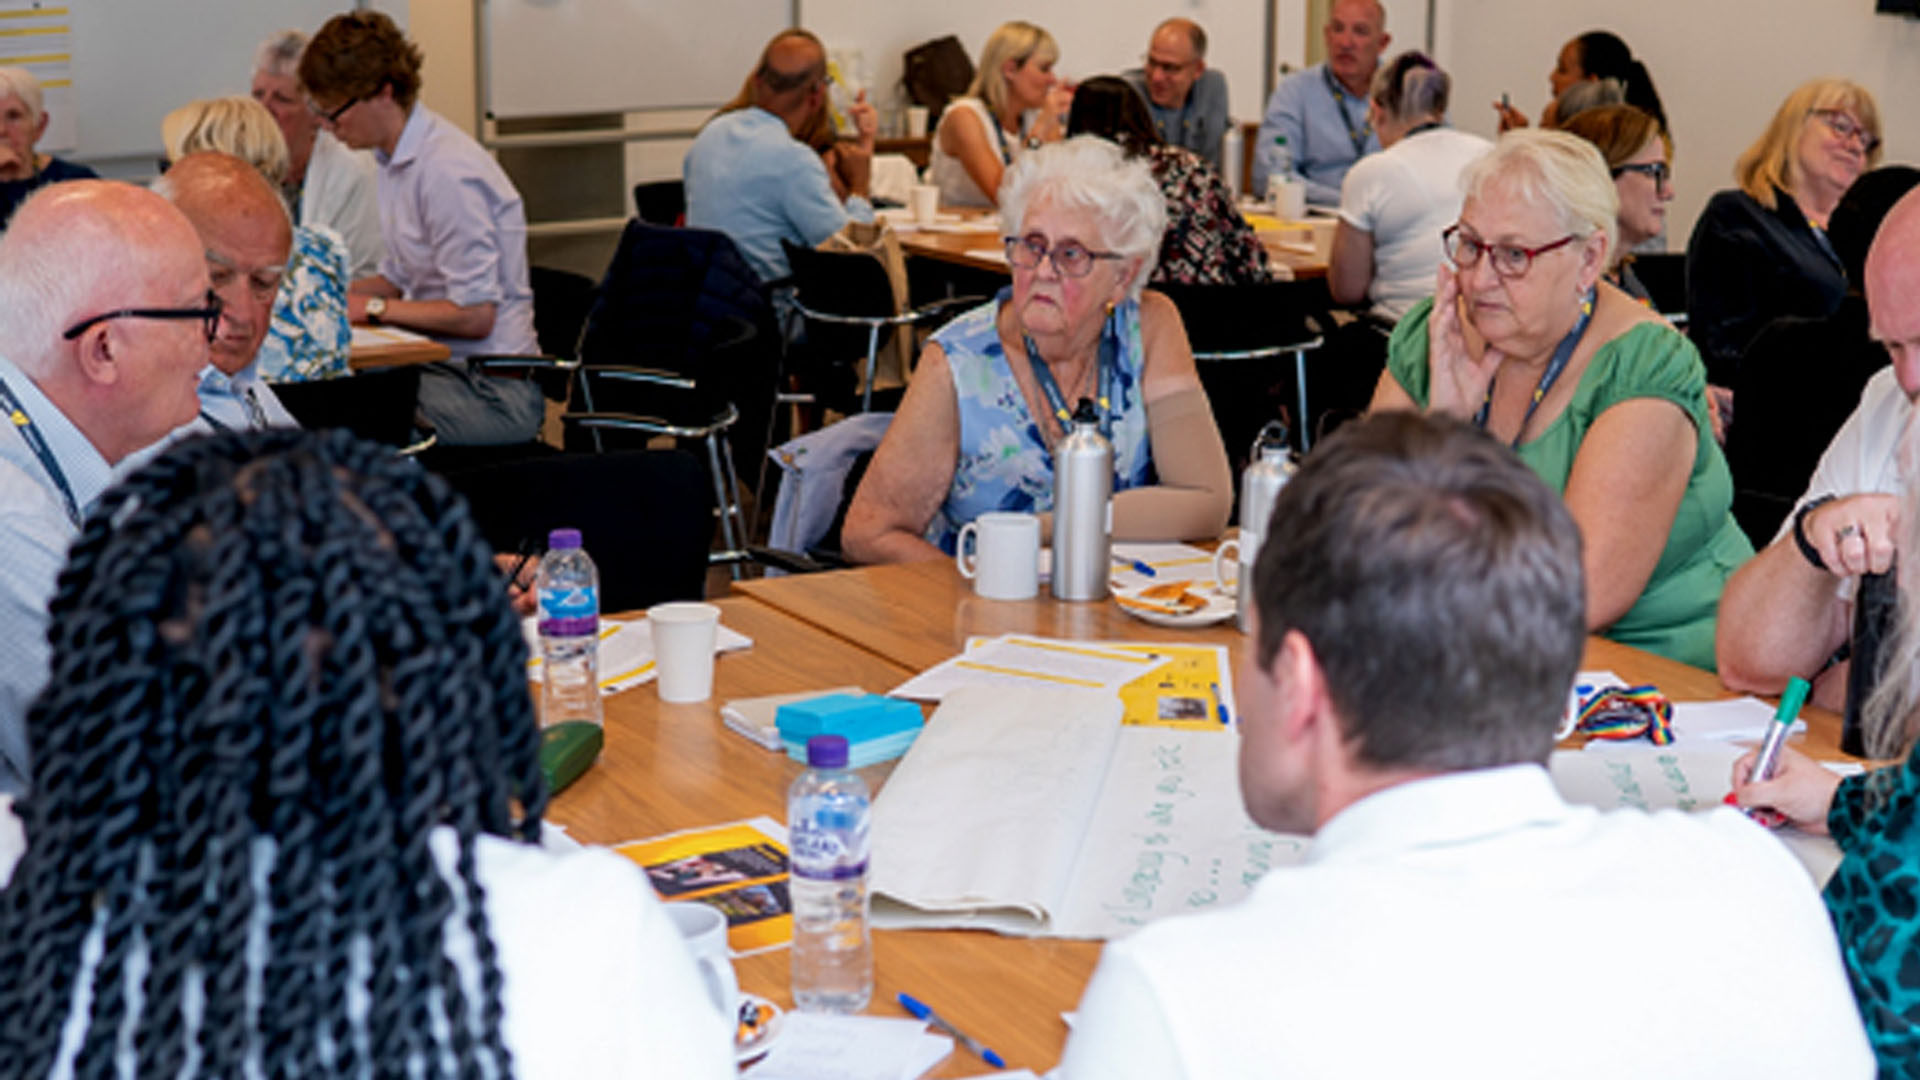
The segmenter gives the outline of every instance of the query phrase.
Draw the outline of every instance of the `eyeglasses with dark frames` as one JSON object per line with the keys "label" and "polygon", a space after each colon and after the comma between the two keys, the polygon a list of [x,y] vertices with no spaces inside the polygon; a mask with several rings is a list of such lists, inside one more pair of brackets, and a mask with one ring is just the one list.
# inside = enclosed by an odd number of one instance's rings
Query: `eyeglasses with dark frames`
{"label": "eyeglasses with dark frames", "polygon": [[1638,173],[1651,179],[1657,187],[1664,186],[1670,182],[1672,175],[1671,165],[1663,161],[1624,164],[1611,169],[1612,176],[1617,179],[1624,173]]}
{"label": "eyeglasses with dark frames", "polygon": [[1052,247],[1044,236],[1035,233],[1022,237],[1005,237],[1004,242],[1009,263],[1016,268],[1024,270],[1036,269],[1043,260],[1050,260],[1057,275],[1065,278],[1082,279],[1090,273],[1096,260],[1119,260],[1125,257],[1118,252],[1090,250],[1076,241],[1067,241]]}
{"label": "eyeglasses with dark frames", "polygon": [[1820,118],[1833,133],[1842,139],[1855,138],[1859,140],[1863,153],[1872,154],[1881,144],[1882,140],[1859,122],[1842,110],[1830,109],[1817,109],[1812,111],[1812,115]]}
{"label": "eyeglasses with dark frames", "polygon": [[1442,232],[1444,254],[1458,270],[1468,270],[1476,266],[1484,253],[1490,256],[1490,263],[1496,275],[1504,279],[1515,279],[1526,275],[1537,257],[1563,247],[1580,238],[1570,234],[1552,242],[1532,248],[1510,244],[1488,244],[1457,223]]}
{"label": "eyeglasses with dark frames", "polygon": [[216,338],[222,309],[221,300],[210,290],[205,297],[205,306],[196,308],[132,308],[118,309],[90,317],[66,329],[62,334],[64,340],[75,340],[92,327],[107,321],[125,318],[169,320],[200,320],[206,339],[210,344]]}
{"label": "eyeglasses with dark frames", "polygon": [[375,96],[370,94],[352,97],[342,104],[331,110],[323,110],[309,99],[307,108],[327,125],[331,126],[337,124],[341,116],[356,105]]}

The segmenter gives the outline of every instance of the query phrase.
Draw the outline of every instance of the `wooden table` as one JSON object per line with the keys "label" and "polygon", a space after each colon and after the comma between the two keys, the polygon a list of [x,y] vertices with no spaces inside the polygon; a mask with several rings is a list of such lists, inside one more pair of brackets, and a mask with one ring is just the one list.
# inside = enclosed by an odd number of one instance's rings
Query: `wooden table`
{"label": "wooden table", "polygon": [[[899,233],[903,255],[1010,275],[1010,268],[1004,259],[978,256],[976,252],[999,252],[1004,241],[997,232],[926,232],[916,229]],[[1285,267],[1296,281],[1326,277],[1330,260],[1332,223],[1328,218],[1309,222],[1315,251],[1309,254],[1284,245],[1303,241],[1299,230],[1283,230],[1277,233],[1259,232],[1273,265]]]}
{"label": "wooden table", "polygon": [[[449,359],[451,355],[450,349],[442,343],[423,338],[415,340],[403,339],[365,345],[357,344],[350,349],[349,361],[352,369],[356,371],[368,369],[437,362]],[[369,328],[355,328],[364,335]],[[379,328],[371,328],[377,333]]]}
{"label": "wooden table", "polygon": [[[802,767],[723,728],[717,709],[723,700],[852,684],[880,693],[960,650],[967,637],[1014,632],[1072,638],[1179,641],[1224,644],[1238,663],[1247,641],[1230,623],[1197,630],[1166,629],[1131,618],[1109,603],[981,601],[947,561],[934,561],[738,583],[742,596],[719,600],[723,623],[755,640],[752,648],[717,658],[714,700],[696,705],[665,705],[651,683],[607,699],[607,745],[599,764],[554,802],[549,815],[584,843],[609,844],[764,814],[784,821],[785,791]],[[888,931],[875,934],[874,1016],[900,1015],[893,994],[904,990],[931,1002],[943,1015],[999,1051],[1013,1067],[1044,1071],[1056,1064],[1068,1033],[1059,1013],[1073,1009],[1100,956],[1098,942],[1010,938],[974,931]],[[1714,675],[1595,637],[1589,640],[1584,666],[1656,683],[1677,700],[1728,697]],[[787,949],[741,958],[736,965],[743,988],[789,1006]],[[1819,757],[1838,758],[1838,716],[1809,709],[1805,748]],[[977,1075],[985,1066],[958,1051],[931,1074],[944,1077]],[[892,768],[888,763],[861,771],[877,791]]]}

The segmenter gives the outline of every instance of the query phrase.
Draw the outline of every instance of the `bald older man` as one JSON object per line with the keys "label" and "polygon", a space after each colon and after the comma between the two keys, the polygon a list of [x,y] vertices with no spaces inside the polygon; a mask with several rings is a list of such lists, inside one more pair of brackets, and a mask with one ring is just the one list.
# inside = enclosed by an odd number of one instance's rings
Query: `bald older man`
{"label": "bald older man", "polygon": [[1873,237],[1863,280],[1872,337],[1886,348],[1893,363],[1869,379],[1859,405],[1828,446],[1793,517],[1781,527],[1776,539],[1730,577],[1721,601],[1716,640],[1717,673],[1730,688],[1776,694],[1795,675],[1815,680],[1814,702],[1836,709],[1845,705],[1846,665],[1830,662],[1850,635],[1855,587],[1864,573],[1883,574],[1892,569],[1898,540],[1901,491],[1915,480],[1902,469],[1900,444],[1920,400],[1920,188],[1900,199]]}
{"label": "bald older man", "polygon": [[1392,39],[1385,29],[1385,10],[1378,0],[1334,0],[1322,31],[1327,60],[1285,78],[1272,93],[1258,136],[1252,177],[1256,192],[1264,193],[1270,176],[1278,172],[1277,138],[1284,136],[1294,172],[1306,181],[1308,202],[1337,207],[1346,171],[1361,157],[1382,149],[1369,121],[1371,83],[1382,55]]}
{"label": "bald older man", "polygon": [[1123,72],[1123,77],[1141,93],[1162,139],[1170,145],[1185,147],[1221,169],[1222,139],[1230,123],[1227,84],[1223,73],[1206,66],[1207,36],[1202,26],[1190,19],[1175,17],[1160,23],[1151,38],[1145,66]]}
{"label": "bald older man", "polygon": [[270,326],[272,306],[292,247],[292,226],[285,203],[260,173],[241,159],[220,152],[201,152],[182,157],[154,185],[154,190],[171,201],[191,222],[202,241],[209,277],[222,309],[218,333],[211,343],[210,362],[200,378],[200,413],[178,435],[300,426],[257,373],[257,354]]}
{"label": "bald older man", "polygon": [[841,144],[837,158],[840,175],[851,195],[844,202],[836,196],[821,157],[794,137],[823,106],[827,87],[825,51],[817,37],[802,29],[783,31],[768,44],[752,77],[753,101],[748,107],[717,115],[705,124],[682,163],[689,226],[726,232],[764,282],[786,277],[791,273],[780,241],[812,247],[840,230],[850,220],[872,221],[868,192],[876,122],[873,108],[862,100],[852,109],[860,137],[855,144]]}
{"label": "bald older man", "polygon": [[200,241],[187,218],[157,194],[121,183],[82,179],[49,187],[27,199],[0,240],[0,407],[12,420],[0,434],[0,642],[0,794],[18,791],[28,770],[24,714],[47,676],[46,616],[55,581],[85,514],[130,456],[192,419],[200,407],[195,387],[219,318]]}

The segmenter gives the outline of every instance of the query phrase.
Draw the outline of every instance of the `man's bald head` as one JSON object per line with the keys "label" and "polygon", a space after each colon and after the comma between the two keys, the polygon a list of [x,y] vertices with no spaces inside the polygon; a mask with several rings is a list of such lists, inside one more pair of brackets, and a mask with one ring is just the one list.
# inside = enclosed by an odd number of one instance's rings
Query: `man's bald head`
{"label": "man's bald head", "polygon": [[1865,292],[1870,314],[1870,327],[1873,338],[1883,344],[1891,356],[1898,381],[1910,399],[1920,401],[1920,188],[1916,188],[1898,201],[1876,232],[1866,263]]}
{"label": "man's bald head", "polygon": [[782,32],[770,41],[755,72],[755,104],[782,117],[803,103],[826,75],[825,49],[819,39],[809,31],[796,28]]}
{"label": "man's bald head", "polygon": [[272,304],[291,250],[292,234],[290,218],[280,194],[254,167],[234,156],[212,150],[184,156],[155,185],[155,190],[170,199],[192,223],[203,245],[213,288],[224,306],[220,330],[211,350],[213,363],[230,376],[252,362],[269,328]]}
{"label": "man's bald head", "polygon": [[1157,27],[1150,41],[1145,68],[1147,95],[1152,103],[1165,109],[1178,109],[1184,107],[1195,83],[1205,71],[1206,34],[1200,26],[1190,19],[1176,17],[1165,20]]}
{"label": "man's bald head", "polygon": [[1156,28],[1154,37],[1157,40],[1165,36],[1170,43],[1177,41],[1185,45],[1195,59],[1204,59],[1208,43],[1205,31],[1196,21],[1178,16],[1166,19]]}
{"label": "man's bald head", "polygon": [[201,246],[189,221],[163,198],[137,186],[113,181],[83,180],[44,187],[25,201],[0,239],[0,351],[30,375],[38,377],[60,358],[63,329],[102,311],[147,301],[135,293],[143,278],[151,272],[177,269],[183,257],[198,262]]}
{"label": "man's bald head", "polygon": [[115,463],[192,419],[198,407],[197,380],[209,356],[201,312],[207,307],[208,277],[200,240],[185,216],[157,194],[125,183],[77,180],[44,188],[25,202],[0,241],[0,339],[5,353],[94,445],[108,462]]}

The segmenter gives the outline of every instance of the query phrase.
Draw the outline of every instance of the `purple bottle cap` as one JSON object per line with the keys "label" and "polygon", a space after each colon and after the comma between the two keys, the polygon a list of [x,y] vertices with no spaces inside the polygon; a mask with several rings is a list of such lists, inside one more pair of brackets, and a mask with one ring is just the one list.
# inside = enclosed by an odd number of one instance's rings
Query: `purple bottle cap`
{"label": "purple bottle cap", "polygon": [[580,530],[572,528],[558,528],[550,531],[548,542],[549,550],[577,549],[582,546]]}
{"label": "purple bottle cap", "polygon": [[807,745],[808,763],[810,767],[819,768],[837,769],[846,767],[848,759],[848,741],[843,735],[817,735],[809,738]]}

